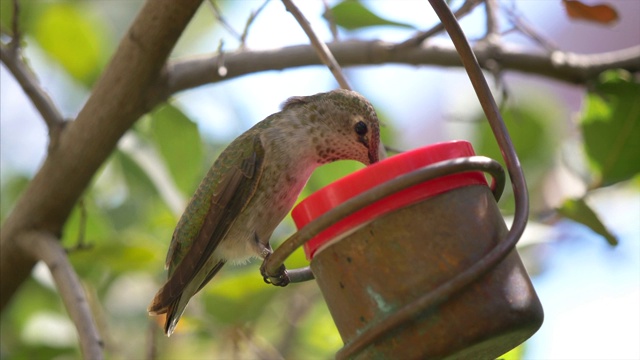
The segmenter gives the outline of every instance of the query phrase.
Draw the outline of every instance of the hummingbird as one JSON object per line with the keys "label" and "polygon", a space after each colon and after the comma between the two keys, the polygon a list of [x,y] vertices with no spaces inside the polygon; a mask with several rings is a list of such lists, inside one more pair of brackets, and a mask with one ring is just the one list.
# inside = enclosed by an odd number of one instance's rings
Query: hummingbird
{"label": "hummingbird", "polygon": [[[166,314],[164,331],[168,337],[172,334],[190,299],[208,283],[226,263],[241,264],[253,258],[265,259],[273,252],[269,242],[273,231],[291,209],[314,169],[323,164],[339,160],[355,160],[367,165],[377,162],[379,158],[379,122],[373,105],[361,95],[353,91],[341,89],[309,96],[290,97],[282,106],[282,110],[269,116],[236,138],[218,157],[200,184],[187,206],[174,231],[165,264],[169,278],[156,294],[148,308],[149,315]],[[277,285],[283,286],[290,282],[282,265]]]}

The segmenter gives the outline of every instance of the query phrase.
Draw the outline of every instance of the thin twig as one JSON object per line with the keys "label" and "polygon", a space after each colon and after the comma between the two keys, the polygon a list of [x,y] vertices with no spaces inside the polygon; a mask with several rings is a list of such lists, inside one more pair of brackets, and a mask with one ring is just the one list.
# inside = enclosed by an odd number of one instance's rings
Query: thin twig
{"label": "thin twig", "polygon": [[324,13],[323,17],[327,20],[333,39],[333,41],[338,41],[339,39],[338,28],[331,8],[327,0],[322,0],[325,12]]}
{"label": "thin twig", "polygon": [[21,37],[19,21],[20,11],[20,7],[19,0],[13,0],[13,7],[12,32],[10,42],[6,45],[2,44],[0,47],[0,59],[14,76],[43,118],[49,130],[50,142],[49,149],[53,148],[57,145],[57,141],[60,133],[64,125],[64,119],[49,96],[40,86],[36,77],[22,60],[20,47]]}
{"label": "thin twig", "polygon": [[[419,45],[427,39],[443,31],[444,31],[444,25],[442,23],[438,23],[430,29],[420,33],[416,34],[412,37],[401,43],[395,46],[396,49],[400,49],[410,47],[414,47]],[[483,0],[466,0],[454,14],[457,19],[461,19],[472,11],[476,6],[480,4]]]}
{"label": "thin twig", "polygon": [[298,341],[300,323],[309,313],[313,304],[316,304],[321,296],[317,290],[309,295],[309,291],[296,293],[292,294],[292,296],[288,296],[288,300],[282,300],[287,302],[287,307],[286,320],[280,341],[276,346],[276,348],[281,355],[286,359],[291,358],[292,356],[291,351]]}
{"label": "thin twig", "polygon": [[12,48],[10,43],[9,46],[0,45],[0,58],[15,78],[41,115],[49,130],[50,144],[55,144],[65,122],[63,117],[49,96],[40,86],[36,77],[22,60],[20,56],[20,48]]}
{"label": "thin twig", "polygon": [[492,38],[500,36],[499,27],[498,17],[497,15],[498,5],[496,0],[485,0],[486,27],[486,38],[492,40]]}
{"label": "thin twig", "polygon": [[219,44],[218,48],[217,53],[218,54],[216,64],[217,70],[217,74],[222,77],[225,77],[228,71],[225,65],[224,55],[225,55],[223,47],[224,47],[224,42],[221,38]]}
{"label": "thin twig", "polygon": [[265,0],[261,6],[257,9],[254,11],[252,11],[246,23],[242,33],[240,37],[240,47],[245,49],[246,45],[246,37],[247,39],[249,29],[252,24],[259,14],[266,6],[270,0]]}
{"label": "thin twig", "polygon": [[69,261],[66,253],[57,238],[48,233],[32,231],[21,237],[20,242],[24,251],[32,255],[35,259],[42,260],[49,268],[66,309],[77,330],[80,344],[80,349],[85,359],[102,359],[104,344],[99,334],[80,280]]}
{"label": "thin twig", "polygon": [[546,38],[538,33],[528,22],[523,15],[516,13],[515,4],[513,4],[511,8],[505,7],[501,7],[507,16],[507,18],[516,30],[520,31],[523,34],[531,39],[536,43],[541,46],[549,52],[553,52],[558,51],[559,47],[551,40]]}
{"label": "thin twig", "polygon": [[13,3],[12,36],[12,38],[9,45],[13,51],[17,52],[20,45],[21,35],[19,29],[19,19],[20,9],[19,0],[14,0]]}
{"label": "thin twig", "polygon": [[266,342],[258,343],[256,338],[254,335],[254,328],[250,326],[241,326],[235,328],[236,332],[237,345],[236,353],[234,354],[234,358],[239,358],[241,354],[239,350],[240,342],[243,342],[248,348],[251,357],[260,360],[284,360],[284,357],[270,343]]}
{"label": "thin twig", "polygon": [[311,27],[309,22],[291,0],[282,0],[286,8],[294,17],[303,29],[309,38],[314,49],[321,60],[330,70],[339,84],[341,88],[350,90],[351,88],[343,74],[340,66],[325,43],[320,40]]}
{"label": "thin twig", "polygon": [[487,50],[491,56],[483,65],[492,73],[494,80],[494,84],[496,88],[504,93],[504,88],[503,83],[501,66],[499,61],[500,57],[500,51],[502,48],[500,45],[501,38],[498,15],[498,7],[497,0],[485,0],[486,30],[485,36],[480,46],[487,46]]}
{"label": "thin twig", "polygon": [[215,2],[215,0],[209,0],[208,3],[212,9],[215,17],[221,24],[226,30],[239,40],[241,39],[241,35],[230,25],[222,15],[221,11]]}
{"label": "thin twig", "polygon": [[80,250],[86,250],[91,248],[94,246],[91,244],[87,244],[85,241],[86,233],[87,215],[86,206],[83,198],[78,201],[78,207],[80,212],[79,217],[79,222],[78,235],[77,240],[75,245],[64,250],[68,253]]}
{"label": "thin twig", "polygon": [[156,360],[158,356],[157,341],[157,336],[158,332],[157,330],[158,326],[153,318],[148,318],[147,338],[147,342],[145,358],[147,360]]}

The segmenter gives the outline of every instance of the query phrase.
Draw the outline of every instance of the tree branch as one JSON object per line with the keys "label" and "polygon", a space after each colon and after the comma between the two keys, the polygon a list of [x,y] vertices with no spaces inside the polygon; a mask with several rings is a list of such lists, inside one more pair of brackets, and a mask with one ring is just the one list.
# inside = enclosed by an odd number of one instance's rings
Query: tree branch
{"label": "tree branch", "polygon": [[242,33],[240,38],[240,42],[242,47],[246,47],[246,39],[248,35],[249,30],[251,26],[257,17],[260,13],[266,6],[268,4],[269,0],[264,0],[264,1],[261,6],[251,12],[245,24],[245,26]]}
{"label": "tree branch", "polygon": [[489,39],[489,41],[494,41],[490,38],[500,36],[499,27],[499,23],[497,11],[498,7],[497,0],[485,0],[485,5],[486,27],[486,33],[485,37]]}
{"label": "tree branch", "polygon": [[[443,23],[439,22],[430,29],[419,33],[401,43],[395,46],[400,49],[410,47],[415,47],[419,45],[427,39],[445,30]],[[471,12],[476,6],[480,4],[484,0],[466,0],[454,14],[458,20],[459,20]]]}
{"label": "tree branch", "polygon": [[539,34],[526,20],[523,15],[517,13],[516,9],[515,4],[510,7],[503,7],[505,13],[508,19],[514,27],[515,30],[519,31],[523,34],[531,39],[536,43],[541,46],[549,52],[558,51],[558,47],[555,43]]}
{"label": "tree branch", "polygon": [[[206,55],[195,58],[177,60],[170,63],[166,72],[158,84],[158,98],[149,99],[153,104],[166,100],[171,94],[206,84],[218,82],[262,71],[277,70],[321,64],[313,47],[309,45],[296,45],[273,50],[251,51],[241,51],[225,53],[225,65],[228,71],[224,77],[218,75],[216,69],[217,55]],[[513,71],[542,76],[561,81],[577,84],[584,84],[593,79],[605,70],[620,68],[633,72],[640,72],[640,46],[631,47],[626,49],[605,53],[584,55],[566,52],[555,52],[551,54],[529,53],[501,46],[499,63],[503,71]],[[402,49],[396,49],[396,44],[374,40],[370,41],[355,40],[329,44],[330,51],[343,66],[370,65],[385,63],[455,67],[461,67],[459,56],[452,46],[431,46]],[[475,51],[480,63],[484,64],[489,60],[493,50],[480,46]]]}
{"label": "tree branch", "polygon": [[[213,10],[214,16],[220,23],[222,27],[234,37],[240,41],[241,35],[232,27],[230,23],[226,21],[226,20],[222,14],[222,12],[214,0],[207,1],[210,8]],[[241,46],[245,46],[242,43]]]}
{"label": "tree branch", "polygon": [[282,0],[287,10],[291,13],[310,39],[311,43],[322,63],[327,66],[339,84],[341,88],[350,90],[351,88],[343,74],[340,66],[333,55],[330,50],[324,42],[320,40],[313,30],[309,22],[291,0]]}
{"label": "tree branch", "polygon": [[21,36],[19,23],[20,9],[19,0],[13,0],[13,6],[12,33],[10,42],[6,45],[4,44],[0,45],[0,59],[15,78],[25,93],[34,105],[43,118],[48,128],[50,140],[49,148],[52,149],[57,145],[57,141],[64,126],[64,119],[51,99],[45,91],[40,86],[36,77],[23,60],[21,56]]}
{"label": "tree branch", "polygon": [[134,123],[140,116],[151,109],[154,104],[147,103],[149,94],[155,91],[154,85],[174,45],[203,0],[148,0],[121,41],[111,61],[94,87],[92,94],[74,122],[69,123],[62,134],[56,151],[49,153],[41,168],[29,184],[0,230],[0,309],[4,309],[22,282],[28,277],[35,262],[19,244],[25,231],[39,230],[58,236],[73,207],[90,182],[92,177],[114,149],[119,139]]}
{"label": "tree branch", "polygon": [[333,12],[327,0],[322,0],[324,8],[324,12],[323,16],[327,22],[331,33],[332,35],[333,41],[339,41],[338,28],[335,22],[335,18],[333,14]]}
{"label": "tree branch", "polygon": [[51,144],[56,144],[64,124],[64,119],[51,99],[45,91],[40,87],[37,79],[20,57],[20,49],[18,45],[14,46],[15,36],[7,47],[4,45],[0,46],[0,58],[7,68],[13,75],[25,93],[29,98],[43,118],[49,130],[50,140]]}
{"label": "tree branch", "polygon": [[15,51],[19,48],[20,44],[21,36],[19,27],[19,23],[20,7],[19,0],[13,0],[12,24],[12,37],[10,42],[9,47]]}
{"label": "tree branch", "polygon": [[42,260],[49,268],[66,309],[77,330],[79,339],[80,349],[85,359],[102,359],[104,346],[92,316],[82,285],[58,239],[49,233],[32,231],[24,234],[19,241],[24,251],[36,259]]}

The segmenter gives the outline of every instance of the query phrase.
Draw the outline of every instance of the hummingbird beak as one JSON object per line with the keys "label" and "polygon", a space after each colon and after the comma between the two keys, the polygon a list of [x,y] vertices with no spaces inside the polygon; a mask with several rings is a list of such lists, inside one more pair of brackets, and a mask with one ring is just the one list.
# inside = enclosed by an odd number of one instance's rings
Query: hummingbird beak
{"label": "hummingbird beak", "polygon": [[378,149],[376,148],[369,148],[369,158],[370,164],[374,164],[374,163],[378,162],[379,158]]}
{"label": "hummingbird beak", "polygon": [[369,164],[377,163],[379,158],[378,154],[378,150],[379,149],[370,147],[370,143],[367,137],[363,136],[359,136],[358,141],[364,145],[368,150],[368,154]]}

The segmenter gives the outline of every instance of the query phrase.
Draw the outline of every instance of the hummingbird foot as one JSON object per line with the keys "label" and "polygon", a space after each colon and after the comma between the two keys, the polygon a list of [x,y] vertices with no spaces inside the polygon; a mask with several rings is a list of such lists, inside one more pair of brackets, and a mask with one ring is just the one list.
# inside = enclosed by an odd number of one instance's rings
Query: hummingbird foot
{"label": "hummingbird foot", "polygon": [[265,282],[265,283],[283,287],[288,285],[290,283],[290,279],[287,273],[286,268],[283,263],[277,270],[275,274],[267,274],[266,269],[266,262],[273,252],[273,251],[268,241],[266,245],[261,242],[256,234],[254,235],[256,243],[260,249],[260,252],[263,259],[263,262],[260,268],[261,273]]}
{"label": "hummingbird foot", "polygon": [[270,253],[264,257],[264,260],[260,268],[261,273],[265,282],[265,283],[283,287],[288,285],[290,283],[290,279],[287,272],[284,263],[277,269],[275,274],[268,274],[266,271],[266,262],[269,257],[272,254]]}

